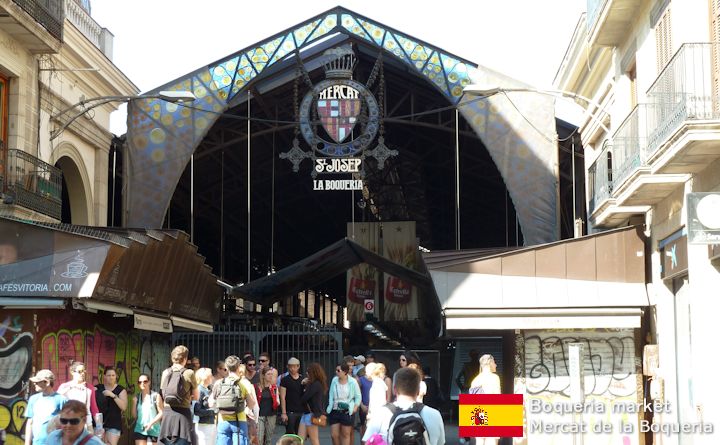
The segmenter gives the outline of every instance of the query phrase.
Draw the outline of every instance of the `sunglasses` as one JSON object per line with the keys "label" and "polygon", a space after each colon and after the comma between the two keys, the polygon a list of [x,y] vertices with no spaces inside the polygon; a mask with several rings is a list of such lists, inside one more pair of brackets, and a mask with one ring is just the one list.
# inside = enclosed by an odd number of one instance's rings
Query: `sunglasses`
{"label": "sunglasses", "polygon": [[269,362],[269,360],[265,359],[261,359],[258,361],[263,362]]}
{"label": "sunglasses", "polygon": [[257,365],[254,363],[249,363],[247,364],[246,365],[246,366],[251,367],[253,367]]}
{"label": "sunglasses", "polygon": [[79,373],[85,373],[85,370],[83,369],[77,369],[79,370],[75,370],[74,372]]}
{"label": "sunglasses", "polygon": [[81,422],[81,418],[62,418],[62,417],[59,419],[61,424],[64,425],[70,424],[71,425],[77,425]]}
{"label": "sunglasses", "polygon": [[338,369],[335,370],[335,372],[341,372],[342,370],[338,368]]}
{"label": "sunglasses", "polygon": [[136,383],[141,384],[149,383],[149,380],[137,380],[139,381]]}

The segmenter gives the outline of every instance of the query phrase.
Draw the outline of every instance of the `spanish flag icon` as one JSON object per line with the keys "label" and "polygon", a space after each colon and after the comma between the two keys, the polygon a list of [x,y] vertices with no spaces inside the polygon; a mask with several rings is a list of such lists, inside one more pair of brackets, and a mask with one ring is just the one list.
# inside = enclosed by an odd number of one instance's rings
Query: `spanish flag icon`
{"label": "spanish flag icon", "polygon": [[523,437],[523,394],[459,394],[459,437]]}

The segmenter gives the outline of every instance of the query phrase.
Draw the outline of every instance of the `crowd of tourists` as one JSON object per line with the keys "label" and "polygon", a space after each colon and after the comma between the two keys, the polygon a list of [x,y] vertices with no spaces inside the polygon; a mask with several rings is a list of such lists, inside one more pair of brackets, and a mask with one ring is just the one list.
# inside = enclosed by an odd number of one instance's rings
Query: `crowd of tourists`
{"label": "crowd of tourists", "polygon": [[321,428],[329,428],[333,445],[352,445],[358,432],[363,445],[443,445],[445,441],[443,419],[435,407],[443,399],[436,381],[424,373],[417,355],[409,350],[399,356],[399,370],[389,377],[385,364],[376,362],[372,352],[357,356],[347,355],[335,368],[331,379],[319,363],[309,363],[302,369],[300,359],[291,356],[282,370],[273,366],[270,355],[264,351],[256,357],[248,353],[241,358],[233,355],[215,363],[213,368],[203,367],[197,357],[189,358],[189,350],[183,345],[174,348],[170,355],[171,366],[163,371],[158,392],[152,390],[152,382],[149,374],[140,374],[136,393],[129,398],[127,390],[117,383],[118,375],[113,367],[104,367],[103,384],[94,386],[86,381],[86,366],[75,361],[70,368],[72,379],[55,387],[55,375],[49,370],[39,370],[31,379],[36,393],[29,398],[26,415],[25,445],[117,445],[122,433],[123,417],[129,415],[134,422],[130,433],[135,445],[149,445],[160,442],[165,445],[270,445],[276,432],[284,433],[276,443],[280,445],[300,445],[308,439],[311,445],[320,445],[319,434]]}

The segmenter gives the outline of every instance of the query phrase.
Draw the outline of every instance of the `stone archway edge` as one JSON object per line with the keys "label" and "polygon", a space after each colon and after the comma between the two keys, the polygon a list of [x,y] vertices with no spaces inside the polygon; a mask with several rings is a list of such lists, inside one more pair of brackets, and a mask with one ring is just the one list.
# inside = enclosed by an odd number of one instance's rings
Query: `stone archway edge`
{"label": "stone archway edge", "polygon": [[[155,99],[131,101],[128,107],[127,138],[130,179],[128,186],[127,225],[131,227],[160,227],[177,183],[193,152],[222,113],[226,111],[234,97],[245,92],[249,84],[262,77],[264,70],[288,56],[330,34],[343,33],[363,40],[406,64],[429,82],[453,104],[458,104],[463,96],[463,88],[484,78],[497,78],[506,86],[521,84],[412,37],[341,7],[337,7],[218,61],[179,78],[149,93],[165,90],[191,90],[198,99],[191,108]],[[526,245],[539,244],[557,239],[557,146],[550,141],[555,139],[554,102],[538,95],[527,94],[513,98],[512,103],[499,97],[460,107],[461,111],[490,152],[505,181],[516,208]],[[522,155],[519,160],[514,160],[515,153]]]}

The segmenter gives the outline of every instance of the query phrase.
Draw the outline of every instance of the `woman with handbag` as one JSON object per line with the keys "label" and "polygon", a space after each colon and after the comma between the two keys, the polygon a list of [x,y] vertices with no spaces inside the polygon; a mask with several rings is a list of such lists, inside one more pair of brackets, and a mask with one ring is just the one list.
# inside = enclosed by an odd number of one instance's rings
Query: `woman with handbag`
{"label": "woman with handbag", "polygon": [[136,419],[133,435],[135,445],[147,445],[153,442],[157,443],[164,405],[162,399],[157,392],[151,390],[151,381],[148,374],[140,374],[137,382],[140,389],[139,393],[135,397],[135,402],[132,406],[131,411],[131,416]]}
{"label": "woman with handbag", "polygon": [[312,445],[320,445],[318,427],[327,425],[327,417],[324,413],[323,407],[324,403],[324,398],[328,388],[327,383],[327,378],[323,369],[319,363],[311,363],[308,368],[307,373],[307,377],[303,379],[304,391],[301,402],[305,407],[305,413],[301,419],[298,434],[304,440],[309,437]]}
{"label": "woman with handbag", "polygon": [[361,403],[361,391],[356,379],[351,376],[351,368],[348,363],[343,362],[337,365],[335,370],[336,374],[332,381],[329,392],[329,403],[326,409],[328,416],[328,422],[331,426],[331,436],[333,445],[350,445],[353,430],[354,416],[358,409]]}

